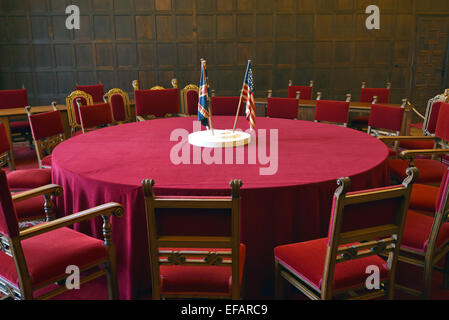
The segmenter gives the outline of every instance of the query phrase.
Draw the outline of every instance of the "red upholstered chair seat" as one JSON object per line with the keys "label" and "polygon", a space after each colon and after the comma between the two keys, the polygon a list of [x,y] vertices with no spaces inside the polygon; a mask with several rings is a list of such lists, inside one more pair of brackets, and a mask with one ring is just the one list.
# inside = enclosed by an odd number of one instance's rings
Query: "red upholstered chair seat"
{"label": "red upholstered chair seat", "polygon": [[[161,282],[161,293],[166,294],[175,294],[196,295],[200,294],[209,295],[222,295],[231,293],[231,283],[232,276],[231,267],[219,266],[179,266],[174,265],[170,266],[160,266]],[[243,274],[246,252],[246,245],[240,244],[240,282],[241,284]],[[184,251],[194,250],[199,251],[203,250],[212,252],[221,251],[231,251],[228,249],[181,249]]]}
{"label": "red upholstered chair seat", "polygon": [[434,214],[436,210],[435,204],[437,200],[439,189],[438,187],[420,184],[414,184],[413,187],[410,201],[409,208],[413,210],[419,210],[431,212]]}
{"label": "red upholstered chair seat", "polygon": [[18,170],[7,173],[7,178],[9,187],[13,190],[22,189],[26,190],[27,189],[31,189],[40,187],[46,185],[51,184],[51,169],[26,169],[22,170]]}
{"label": "red upholstered chair seat", "polygon": [[434,147],[435,142],[430,140],[413,140],[407,141],[401,141],[400,144],[400,148],[406,149],[409,150],[418,150],[429,149],[433,149]]}
{"label": "red upholstered chair seat", "polygon": [[[81,269],[91,264],[96,261],[101,261],[108,258],[108,252],[102,241],[88,236],[68,228],[61,228],[29,239],[23,240],[21,243],[29,272],[34,286],[45,283],[58,278],[66,274],[66,268],[70,265],[76,265]],[[7,281],[18,288],[18,280],[13,258],[0,251],[0,273],[3,279]]]}
{"label": "red upholstered chair seat", "polygon": [[[409,210],[408,213],[404,231],[401,246],[421,252],[424,252],[426,248],[434,219],[435,218],[422,214],[418,213],[412,210]],[[437,240],[435,249],[438,250],[442,246],[449,241],[449,223],[444,223],[441,227]]]}
{"label": "red upholstered chair seat", "polygon": [[[438,161],[427,159],[415,159],[415,167],[417,167],[419,172],[417,183],[433,183],[441,181],[444,174],[448,167]],[[406,170],[409,166],[409,162],[399,159],[389,159],[389,165],[392,172],[395,176],[401,179],[405,179],[406,175]]]}
{"label": "red upholstered chair seat", "polygon": [[[311,285],[318,290],[321,290],[322,278],[323,276],[328,238],[324,238],[315,240],[276,247],[274,250],[275,257],[287,267],[294,274]],[[387,279],[389,275],[389,270],[386,265],[384,260],[378,256],[372,256],[365,258],[357,259],[336,264],[334,279],[334,290],[340,290],[354,288],[364,286],[367,277],[366,270],[366,266],[375,265],[379,267],[381,280]]]}
{"label": "red upholstered chair seat", "polygon": [[15,207],[17,215],[18,220],[21,221],[25,220],[41,218],[45,219],[46,215],[44,209],[44,205],[45,201],[43,197],[35,197],[24,201],[20,201],[15,203]]}

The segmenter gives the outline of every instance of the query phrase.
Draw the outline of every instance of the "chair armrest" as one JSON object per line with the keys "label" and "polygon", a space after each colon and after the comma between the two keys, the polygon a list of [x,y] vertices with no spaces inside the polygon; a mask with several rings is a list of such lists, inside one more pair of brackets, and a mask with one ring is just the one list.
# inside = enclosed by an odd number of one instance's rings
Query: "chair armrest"
{"label": "chair armrest", "polygon": [[403,141],[420,140],[434,140],[434,142],[437,138],[433,136],[379,136],[378,139],[385,142]]}
{"label": "chair armrest", "polygon": [[449,154],[449,149],[424,149],[420,150],[408,150],[401,152],[400,156],[404,159],[413,159],[417,156],[422,155],[434,156],[438,155]]}
{"label": "chair armrest", "polygon": [[53,184],[49,184],[51,185],[48,185],[37,188],[16,194],[12,195],[12,199],[14,203],[20,202],[23,201],[40,196],[47,196],[52,195],[57,196],[61,196],[63,192],[63,188],[61,186]]}
{"label": "chair armrest", "polygon": [[98,216],[103,216],[104,222],[109,221],[110,216],[113,215],[119,217],[123,215],[124,210],[123,206],[117,203],[108,203],[92,208],[61,218],[32,227],[27,229],[20,232],[20,240],[24,240],[35,236],[61,228],[70,226],[77,223],[94,218]]}
{"label": "chair armrest", "polygon": [[142,122],[144,121],[156,119],[157,117],[153,115],[149,115],[141,116],[137,115],[136,118],[138,122]]}

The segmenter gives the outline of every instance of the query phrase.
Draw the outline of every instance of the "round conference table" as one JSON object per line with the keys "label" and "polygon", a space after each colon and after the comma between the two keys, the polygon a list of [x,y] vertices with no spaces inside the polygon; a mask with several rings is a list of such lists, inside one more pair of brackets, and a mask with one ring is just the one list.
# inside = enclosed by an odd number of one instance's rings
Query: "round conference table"
{"label": "round conference table", "polygon": [[[144,198],[141,182],[147,178],[155,179],[155,195],[221,196],[230,195],[229,182],[233,179],[242,179],[241,242],[247,245],[247,253],[244,274],[245,298],[252,299],[271,297],[273,293],[274,279],[273,248],[278,245],[314,239],[327,236],[332,196],[337,187],[336,180],[341,177],[350,177],[352,191],[389,185],[389,174],[387,162],[388,149],[382,142],[362,132],[333,125],[294,120],[267,118],[257,118],[257,130],[258,137],[256,161],[250,161],[248,146],[244,147],[243,161],[234,148],[233,155],[227,157],[225,152],[215,158],[215,163],[210,163],[212,159],[199,156],[198,149],[188,144],[186,135],[194,131],[194,123],[199,124],[194,118],[169,118],[127,124],[105,128],[74,137],[62,143],[54,150],[52,164],[53,182],[64,187],[64,197],[57,203],[60,211],[69,214],[108,202],[119,202],[126,208],[123,218],[113,218],[113,239],[116,246],[120,295],[121,299],[133,299],[143,292],[151,289],[151,285]],[[102,239],[101,219],[77,225],[75,229]],[[225,129],[232,128],[235,117],[215,116],[214,120],[215,128]],[[238,119],[237,127],[247,131],[248,122],[242,117]],[[215,155],[210,149],[204,150],[208,155]]]}

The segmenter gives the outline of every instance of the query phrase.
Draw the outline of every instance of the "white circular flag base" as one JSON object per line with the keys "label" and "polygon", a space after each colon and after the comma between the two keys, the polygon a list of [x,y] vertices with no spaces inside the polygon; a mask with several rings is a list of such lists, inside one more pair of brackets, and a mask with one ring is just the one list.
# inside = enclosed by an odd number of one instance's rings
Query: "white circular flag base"
{"label": "white circular flag base", "polygon": [[201,147],[214,148],[228,148],[248,145],[251,141],[251,135],[247,133],[239,131],[225,130],[214,130],[214,135],[212,135],[212,129],[207,131],[201,131],[195,132],[189,135],[189,143],[195,146]]}

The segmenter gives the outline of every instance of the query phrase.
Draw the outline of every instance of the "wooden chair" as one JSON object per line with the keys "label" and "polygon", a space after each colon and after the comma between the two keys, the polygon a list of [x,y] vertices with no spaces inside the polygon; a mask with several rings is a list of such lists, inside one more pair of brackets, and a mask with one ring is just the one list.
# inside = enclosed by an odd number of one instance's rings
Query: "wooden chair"
{"label": "wooden chair", "polygon": [[[447,142],[449,141],[449,104],[442,102],[440,109],[435,132],[435,136],[380,136],[379,139],[388,144],[398,141],[402,141],[425,140],[434,142],[434,148],[430,149],[414,150],[405,150],[400,153],[400,159],[389,159],[389,164],[393,177],[397,179],[402,179],[403,175],[402,171],[409,167],[417,167],[420,174],[417,180],[417,183],[430,184],[439,186],[442,178],[448,167],[436,158],[448,154]],[[429,156],[433,159],[418,159],[417,156]]]}
{"label": "wooden chair", "polygon": [[120,89],[116,88],[111,90],[103,96],[104,102],[111,104],[112,112],[114,123],[121,124],[131,122],[131,116],[129,94]]}
{"label": "wooden chair", "polygon": [[112,111],[111,107],[108,103],[104,103],[91,105],[83,105],[77,100],[81,121],[82,130],[83,134],[90,131],[109,126],[113,123]]}
{"label": "wooden chair", "polygon": [[189,84],[181,90],[181,109],[182,107],[181,113],[191,116],[199,114],[198,113],[198,108],[199,92],[199,87],[193,84]]}
{"label": "wooden chair", "polygon": [[82,91],[92,96],[93,102],[94,103],[101,103],[103,102],[104,92],[104,86],[103,84],[99,84],[97,85],[92,85],[82,86],[78,85],[76,86],[76,90]]}
{"label": "wooden chair", "polygon": [[268,98],[267,107],[267,117],[277,118],[292,119],[298,119],[298,107],[299,101],[295,98]]}
{"label": "wooden chair", "polygon": [[77,103],[78,99],[82,105],[93,105],[93,100],[92,96],[82,91],[77,90],[71,93],[66,99],[66,104],[69,121],[70,126],[72,135],[79,129],[81,129],[81,122],[79,112],[79,108]]}
{"label": "wooden chair", "polygon": [[[449,102],[449,89],[447,89],[444,94],[438,95],[428,101],[428,103],[423,123],[419,124],[414,124],[410,125],[422,130],[422,136],[434,136],[440,108],[441,104]],[[400,145],[400,149],[405,150],[428,149],[432,149],[434,145],[434,141],[424,140],[412,140],[408,141],[401,141]],[[411,108],[416,112],[417,112],[415,108]]]}
{"label": "wooden chair", "polygon": [[[368,124],[368,128],[367,133],[375,137],[382,136],[399,136],[402,130],[405,111],[405,107],[407,103],[408,99],[403,99],[403,103],[401,108],[394,107],[377,104],[372,105],[369,118]],[[389,149],[390,156],[396,156],[398,152],[399,142],[394,143],[394,147]]]}
{"label": "wooden chair", "polygon": [[135,92],[135,99],[136,115],[137,121],[141,121],[152,120],[158,118],[164,118],[172,117],[180,113],[179,100],[179,93],[176,79],[172,79],[172,83],[173,89],[166,89],[160,86],[155,86],[148,90],[141,90],[137,79],[133,81],[133,85]]}
{"label": "wooden chair", "polygon": [[[436,270],[444,273],[443,282],[443,287],[449,289],[449,226],[447,212],[449,209],[449,175],[447,169],[439,188],[432,186],[415,184],[413,191],[400,249],[399,261],[412,265],[424,268],[423,277],[423,290],[418,290],[407,287],[401,284],[397,284],[397,288],[401,289],[409,293],[425,298],[430,298],[432,279],[432,271]],[[432,215],[422,212],[423,209],[430,210],[429,205],[423,205],[426,201],[433,203],[433,211]],[[443,257],[445,260],[444,268],[436,266]],[[412,201],[414,197],[419,197],[421,201]],[[423,195],[430,198],[423,201]]]}
{"label": "wooden chair", "polygon": [[52,104],[54,111],[36,114],[32,114],[32,107],[26,107],[29,121],[31,127],[36,151],[39,165],[40,168],[51,168],[52,159],[51,154],[56,146],[67,139],[66,137],[60,111],[56,107],[57,103],[52,101]]}
{"label": "wooden chair", "polygon": [[15,168],[11,168],[10,144],[7,138],[7,133],[4,125],[0,122],[0,168],[7,166],[9,166],[11,171],[7,174],[8,178],[8,182],[11,189],[18,191],[26,190],[39,187],[43,185],[51,184],[51,169],[29,169],[15,170]]}
{"label": "wooden chair", "polygon": [[346,101],[337,101],[321,100],[317,100],[315,111],[315,115],[314,122],[324,122],[335,123],[347,127],[348,123],[349,113],[349,109],[350,103]]}
{"label": "wooden chair", "polygon": [[[212,96],[211,99],[211,108],[214,116],[235,116],[237,113],[238,106],[241,98],[236,96],[232,97],[224,97]],[[243,104],[240,108],[239,115],[244,117],[245,113],[245,108]]]}
{"label": "wooden chair", "polygon": [[[349,178],[342,178],[338,180],[339,186],[334,195],[328,238],[319,239],[305,242],[280,246],[274,249],[276,277],[276,297],[281,298],[283,294],[283,284],[285,279],[309,298],[315,300],[322,299],[326,300],[339,298],[360,299],[372,299],[386,296],[392,300],[394,296],[396,267],[412,186],[417,174],[416,168],[407,170],[408,178],[400,185],[348,193],[350,182]],[[368,276],[367,269],[370,265],[378,268],[381,285],[378,289],[368,290],[366,283]],[[390,258],[387,263],[379,255],[386,253]]]}
{"label": "wooden chair", "polygon": [[[240,212],[241,200],[240,193],[241,181],[235,180],[231,181],[232,197],[156,197],[153,188],[154,180],[143,180],[143,188],[145,197],[152,280],[152,295],[155,300],[170,298],[231,298],[236,300],[240,299],[240,291],[245,259],[245,246],[240,243]],[[209,230],[195,231],[195,221],[204,226],[208,226]],[[192,224],[192,228],[185,228],[185,222]],[[181,224],[184,228],[177,228]],[[218,226],[219,231],[213,228]]]}
{"label": "wooden chair", "polygon": [[[68,290],[65,285],[59,285],[55,288],[51,288],[56,283],[64,282],[67,277],[66,268],[72,265],[79,267],[81,274],[80,283],[82,284],[105,275],[108,277],[109,297],[113,299],[118,299],[118,291],[114,243],[113,245],[110,217],[112,215],[119,217],[123,214],[123,207],[116,203],[110,203],[77,213],[21,231],[19,231],[17,218],[15,214],[15,204],[26,199],[43,195],[49,196],[62,194],[62,188],[55,185],[50,185],[17,195],[11,196],[6,180],[6,174],[1,170],[0,178],[0,291],[14,299],[49,299]],[[66,227],[80,222],[98,217],[103,216],[103,226],[104,242],[73,230]],[[51,290],[39,296],[35,296],[38,290],[50,286]],[[82,273],[86,271],[95,271],[86,275]]]}
{"label": "wooden chair", "polygon": [[[0,109],[23,108],[29,105],[27,91],[24,87],[23,89],[11,90],[0,90]],[[12,117],[10,123],[10,128],[11,138],[12,142],[23,142],[28,141],[31,147],[33,142],[30,126],[27,120],[20,116]]]}
{"label": "wooden chair", "polygon": [[[392,83],[388,82],[386,88],[366,88],[366,82],[362,82],[361,95],[360,102],[364,103],[381,104],[388,104],[390,100],[391,84]],[[351,125],[353,127],[364,127],[368,126],[369,116],[362,115],[352,120]]]}
{"label": "wooden chair", "polygon": [[288,94],[288,98],[294,98],[298,100],[312,100],[313,95],[313,91],[314,81],[310,81],[310,85],[308,86],[293,86],[293,81],[289,80]]}

